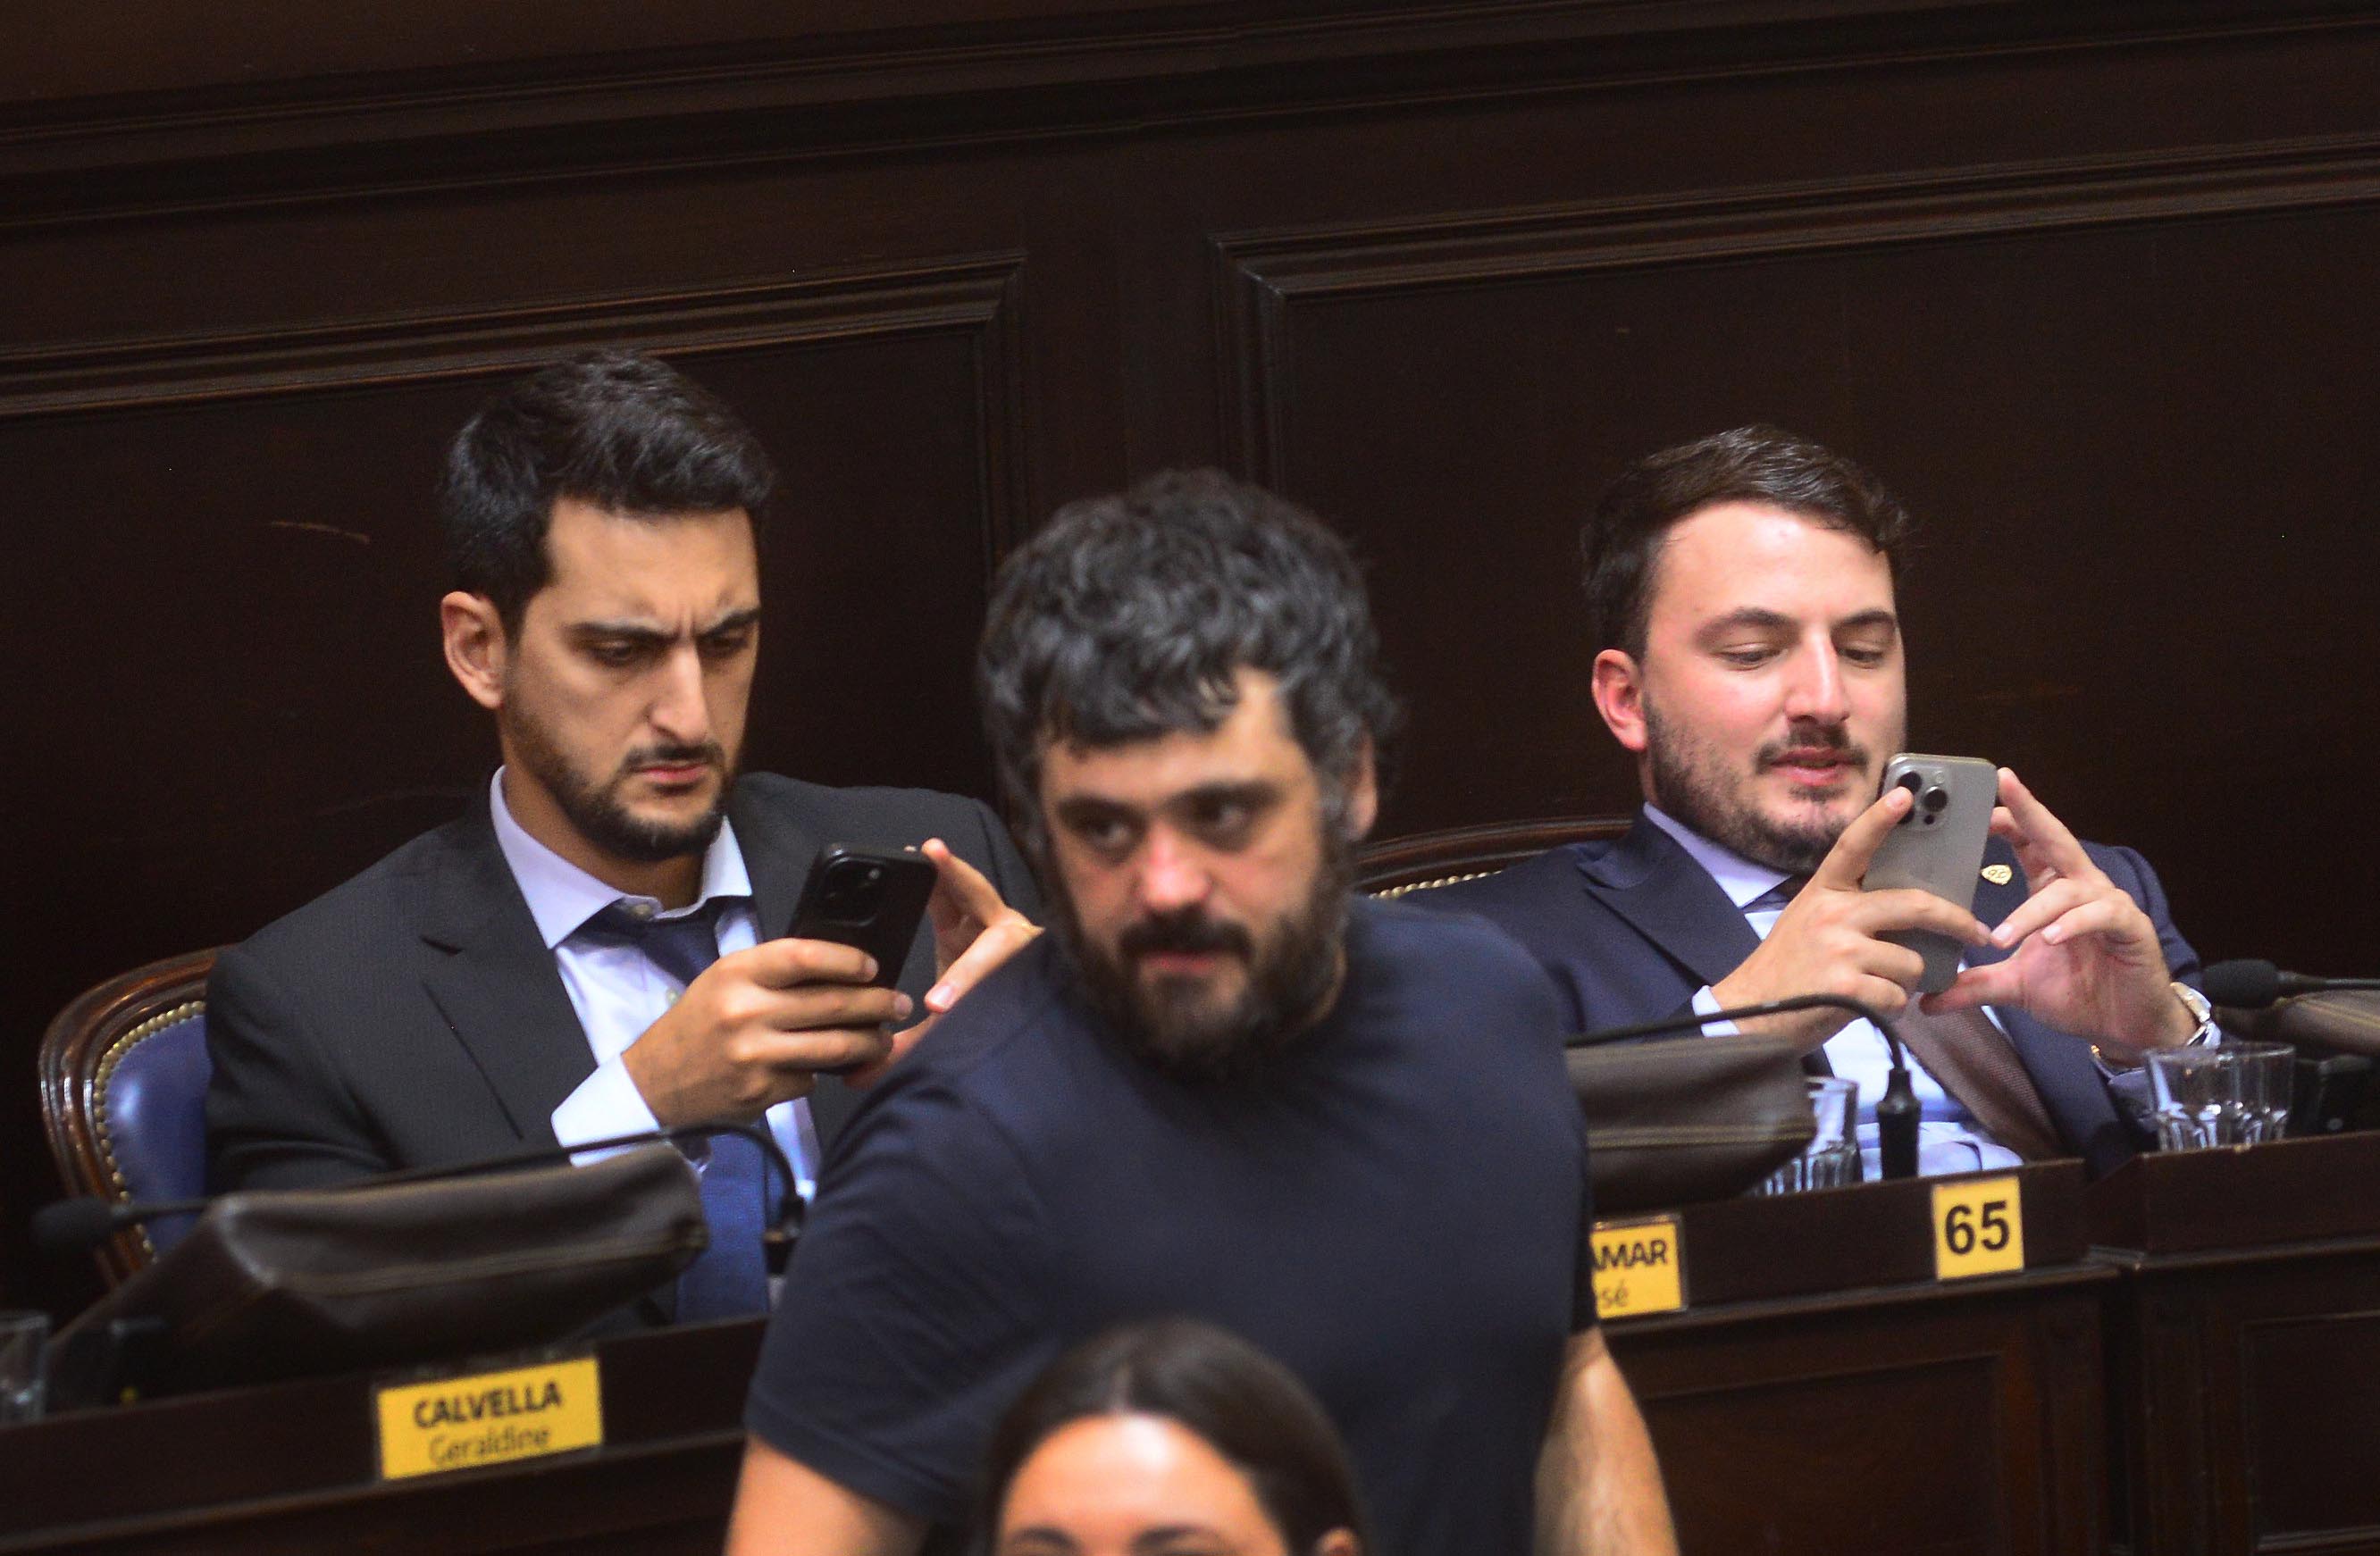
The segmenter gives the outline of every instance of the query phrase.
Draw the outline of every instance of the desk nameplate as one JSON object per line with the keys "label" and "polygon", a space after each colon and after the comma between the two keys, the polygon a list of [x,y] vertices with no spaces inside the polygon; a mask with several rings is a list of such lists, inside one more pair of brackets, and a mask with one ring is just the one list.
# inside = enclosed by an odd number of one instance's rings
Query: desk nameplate
{"label": "desk nameplate", "polygon": [[374,1391],[379,1476],[386,1480],[445,1473],[601,1447],[604,1441],[600,1369],[596,1357],[586,1355],[521,1367],[379,1385]]}
{"label": "desk nameplate", "polygon": [[1671,1214],[1595,1223],[1591,1235],[1594,1291],[1598,1319],[1607,1320],[1675,1311],[1686,1307],[1683,1246],[1678,1216]]}

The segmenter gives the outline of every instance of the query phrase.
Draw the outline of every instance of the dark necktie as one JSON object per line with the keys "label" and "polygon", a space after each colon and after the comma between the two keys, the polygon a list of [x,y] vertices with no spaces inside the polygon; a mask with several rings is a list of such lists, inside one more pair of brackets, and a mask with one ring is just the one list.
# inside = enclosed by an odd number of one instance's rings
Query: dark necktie
{"label": "dark necktie", "polygon": [[[740,1134],[710,1136],[700,1175],[700,1197],[710,1235],[707,1249],[678,1279],[676,1313],[682,1322],[767,1312],[767,1272],[761,1239],[775,1209],[774,1184],[759,1145]],[[616,902],[591,918],[586,929],[599,935],[636,945],[654,966],[685,986],[719,958],[714,916],[735,899],[711,898],[694,913],[671,918],[639,918]]]}

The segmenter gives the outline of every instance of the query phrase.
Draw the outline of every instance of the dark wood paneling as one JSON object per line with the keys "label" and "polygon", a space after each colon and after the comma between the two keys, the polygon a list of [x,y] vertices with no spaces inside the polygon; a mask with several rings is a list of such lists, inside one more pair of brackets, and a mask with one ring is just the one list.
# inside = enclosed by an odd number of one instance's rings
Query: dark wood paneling
{"label": "dark wood paneling", "polygon": [[549,350],[626,338],[683,357],[747,411],[787,468],[752,757],[815,778],[987,786],[966,680],[988,564],[1052,504],[1170,463],[1222,462],[1268,472],[1345,526],[1367,553],[1415,720],[1389,832],[1616,808],[1627,775],[1582,698],[1568,534],[1577,507],[1623,457],[1757,414],[1797,425],[1871,461],[1935,526],[1911,593],[1920,738],[2012,759],[2083,832],[2144,846],[2203,945],[2345,971],[2369,952],[2379,837],[2351,775],[2380,767],[2361,644],[2374,557],[2367,379],[2380,331],[2367,259],[2380,235],[2380,6],[2363,3],[1455,0],[1441,4],[953,0],[799,14],[748,3],[298,7],[281,0],[115,12],[40,0],[11,11],[0,56],[0,452],[18,583],[7,626],[41,778],[14,809],[16,970],[5,1004],[23,1086],[0,1092],[0,1281],[24,1285],[23,1209],[50,1192],[31,1118],[31,1037],[76,990],[137,962],[243,934],[477,796],[492,742],[437,666],[431,614],[442,579],[426,500],[441,444],[489,383]]}
{"label": "dark wood paneling", "polygon": [[1768,1550],[2083,1553],[2103,1550],[2099,1300],[2107,1282],[2055,1271],[1993,1292],[1889,1288],[1609,1324],[1610,1342],[1645,1413],[1684,1550],[1698,1553]]}
{"label": "dark wood paneling", "polygon": [[[55,673],[30,676],[30,711],[61,770],[79,776],[51,796],[21,887],[67,916],[30,922],[26,1004],[58,1003],[111,967],[245,934],[478,799],[494,757],[485,721],[451,686],[435,653],[435,604],[445,573],[429,501],[443,443],[494,382],[577,345],[633,341],[686,364],[744,410],[783,465],[785,494],[763,554],[764,639],[748,760],[834,782],[905,782],[983,793],[989,780],[966,710],[969,660],[992,563],[1022,526],[1029,487],[1018,425],[1023,401],[1018,257],[995,255],[725,288],[596,299],[478,316],[344,322],[278,334],[111,343],[79,353],[19,353],[0,371],[0,456],[25,513],[89,517],[54,531],[42,550],[47,586],[33,592],[12,629],[57,655]],[[31,1112],[9,1095],[11,1178],[38,1184]],[[888,718],[900,708],[952,710],[943,720]]]}
{"label": "dark wood paneling", "polygon": [[[1216,247],[1226,420],[1241,467],[1335,517],[1367,546],[1391,658],[1408,667],[1447,661],[1543,668],[1485,680],[1412,673],[1416,732],[1392,828],[1626,808],[1635,779],[1591,709],[1574,562],[1577,517],[1602,480],[1634,453],[1724,426],[1766,419],[1816,436],[1876,467],[1926,525],[1904,604],[1912,644],[1912,743],[2011,762],[2082,832],[2141,846],[2163,869],[2185,926],[2217,954],[2260,946],[2287,923],[2292,956],[2339,966],[2369,954],[2369,913],[2305,923],[2306,870],[2356,904],[2380,895],[2380,834],[2355,820],[2362,781],[2350,763],[2304,759],[2364,687],[2361,666],[2309,661],[2309,645],[2351,642],[2370,602],[2340,579],[2380,577],[2380,536],[2361,512],[2379,466],[2352,398],[2243,399],[2240,386],[2294,376],[2343,384],[2380,349],[2362,258],[2380,237],[2380,144],[2327,140],[2197,156],[2139,158],[1486,215],[1392,228],[1225,237]],[[2284,786],[2292,801],[2240,820],[2258,838],[2243,860],[2206,824]],[[2216,710],[2223,760],[2158,761]]]}

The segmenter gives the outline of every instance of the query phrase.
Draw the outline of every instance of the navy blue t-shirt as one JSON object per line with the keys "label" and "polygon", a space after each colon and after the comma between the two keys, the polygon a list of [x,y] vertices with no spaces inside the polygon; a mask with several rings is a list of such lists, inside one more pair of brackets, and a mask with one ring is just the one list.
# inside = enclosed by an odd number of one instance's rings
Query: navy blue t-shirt
{"label": "navy blue t-shirt", "polygon": [[1585,1132],[1561,1059],[1558,1003],[1536,963],[1487,925],[1358,899],[1348,934],[1349,974],[1332,1013],[1255,1079],[1230,1085],[1180,1080],[1135,1059],[1062,981],[1063,964],[1048,936],[985,982],[879,1086],[839,1139],[769,1330],[746,1416],[755,1435],[842,1485],[935,1522],[960,1522],[990,1431],[1011,1402],[1063,1347],[1120,1320],[1182,1313],[1231,1328],[1281,1360],[1314,1390],[1344,1437],[1388,1556],[1527,1550],[1535,1470],[1567,1338],[1593,1322]]}

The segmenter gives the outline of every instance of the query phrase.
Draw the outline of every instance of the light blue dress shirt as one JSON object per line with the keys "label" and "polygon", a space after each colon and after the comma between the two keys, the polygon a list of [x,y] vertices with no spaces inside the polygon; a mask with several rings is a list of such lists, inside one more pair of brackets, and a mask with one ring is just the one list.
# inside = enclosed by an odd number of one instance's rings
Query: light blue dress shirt
{"label": "light blue dress shirt", "polygon": [[[1921,1105],[1918,1172],[1923,1177],[2022,1165],[2022,1157],[1986,1135],[1970,1113],[1912,1055],[1907,1062],[1912,1088]],[[1889,1048],[1875,1025],[1856,1017],[1823,1045],[1834,1075],[1856,1081],[1859,1093],[1859,1135],[1865,1179],[1876,1182],[1882,1170],[1873,1106],[1887,1086],[1890,1065]],[[1747,906],[1788,879],[1788,873],[1750,861],[1704,838],[1648,803],[1645,813],[1707,871],[1761,939],[1766,940],[1782,909],[1747,910]],[[1694,1009],[1706,1015],[1722,1008],[1710,988],[1705,987],[1694,997]],[[1707,1029],[1716,1032],[1733,1031],[1732,1023],[1718,1022]],[[1987,1006],[1985,1015],[2000,1025]]]}
{"label": "light blue dress shirt", "polygon": [[[758,926],[749,876],[731,823],[724,821],[705,855],[698,903],[668,913],[654,898],[622,893],[554,853],[526,832],[508,810],[500,768],[491,785],[491,809],[498,845],[550,951],[597,1064],[593,1072],[550,1116],[556,1141],[564,1147],[660,1127],[621,1056],[677,998],[683,987],[630,943],[579,932],[590,918],[616,901],[663,918],[688,916],[715,896],[741,898],[720,913],[716,929],[722,956],[756,945]],[[813,1192],[820,1155],[807,1100],[797,1099],[769,1109],[766,1121],[795,1171],[797,1191],[807,1200]]]}

